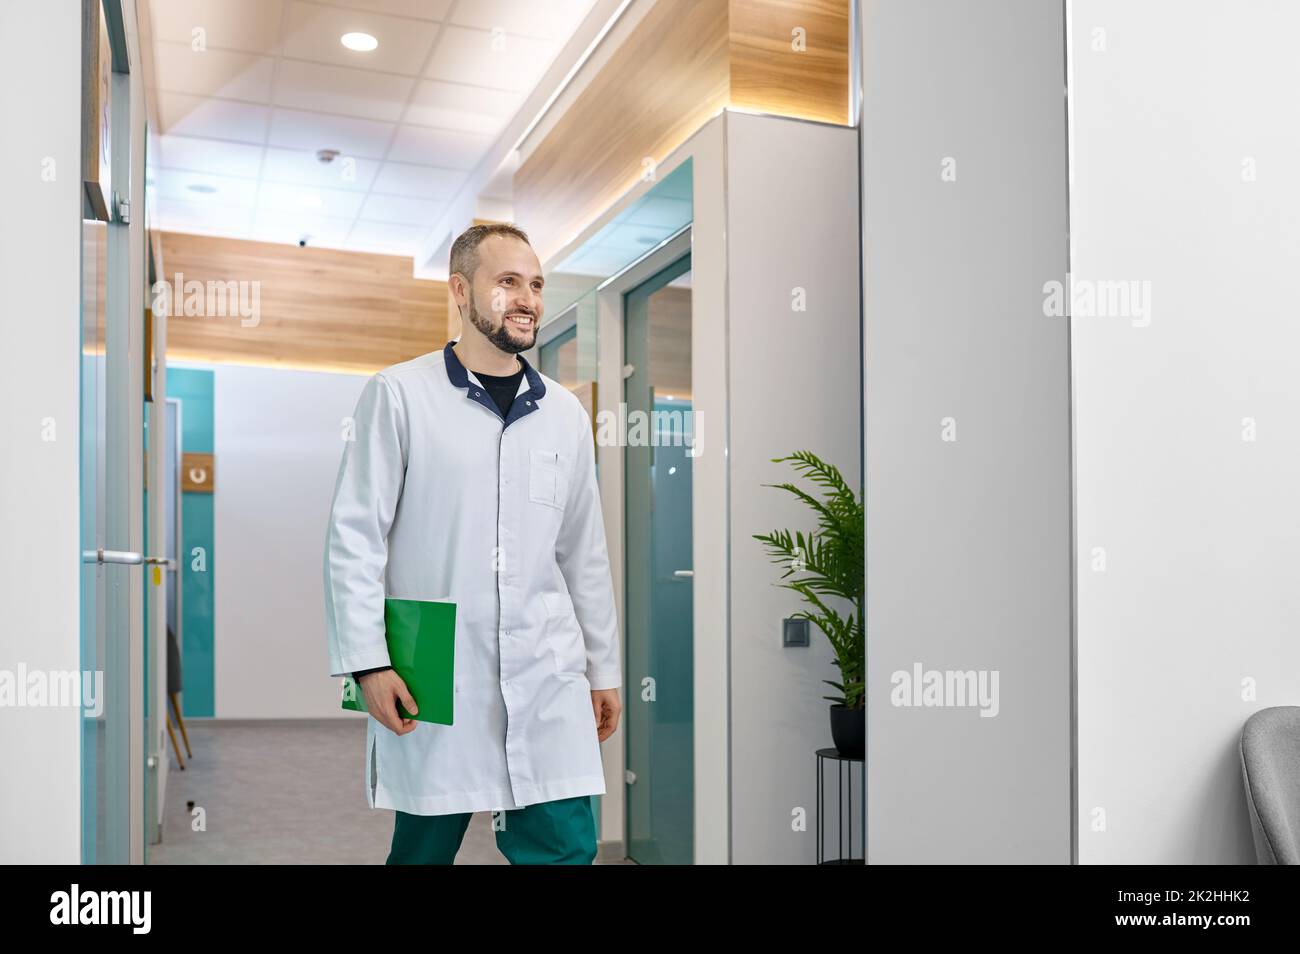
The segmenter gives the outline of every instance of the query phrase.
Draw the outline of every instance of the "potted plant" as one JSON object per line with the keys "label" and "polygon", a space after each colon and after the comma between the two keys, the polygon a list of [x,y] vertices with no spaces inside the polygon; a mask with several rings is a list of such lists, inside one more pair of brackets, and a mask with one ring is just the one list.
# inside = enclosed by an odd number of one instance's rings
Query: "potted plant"
{"label": "potted plant", "polygon": [[829,697],[832,738],[836,748],[845,757],[862,758],[865,750],[864,565],[865,501],[854,493],[835,466],[826,463],[807,450],[772,459],[776,463],[787,462],[804,477],[822,489],[819,498],[790,483],[764,484],[794,494],[815,512],[818,528],[811,532],[780,530],[752,536],[763,544],[773,563],[784,568],[779,585],[799,593],[809,608],[792,615],[817,625],[832,645],[841,681],[823,680],[840,693]]}

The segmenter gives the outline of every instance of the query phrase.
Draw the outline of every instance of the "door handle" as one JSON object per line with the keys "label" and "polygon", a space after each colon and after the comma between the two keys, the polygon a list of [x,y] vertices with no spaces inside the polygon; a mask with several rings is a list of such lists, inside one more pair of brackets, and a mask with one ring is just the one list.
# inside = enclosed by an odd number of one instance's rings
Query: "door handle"
{"label": "door handle", "polygon": [[102,548],[91,551],[83,551],[83,563],[140,565],[145,564],[171,566],[171,561],[164,557],[145,557],[142,553],[131,551],[109,550]]}
{"label": "door handle", "polygon": [[630,770],[625,770],[625,783],[629,785],[634,784],[637,780],[636,773]]}
{"label": "door handle", "polygon": [[693,578],[693,570],[687,569],[680,569],[673,572],[674,577],[679,578]]}
{"label": "door handle", "polygon": [[107,550],[101,547],[97,550],[89,551],[83,551],[83,562],[88,563],[109,564],[107,563],[118,564],[139,565],[145,561],[142,553],[131,551]]}

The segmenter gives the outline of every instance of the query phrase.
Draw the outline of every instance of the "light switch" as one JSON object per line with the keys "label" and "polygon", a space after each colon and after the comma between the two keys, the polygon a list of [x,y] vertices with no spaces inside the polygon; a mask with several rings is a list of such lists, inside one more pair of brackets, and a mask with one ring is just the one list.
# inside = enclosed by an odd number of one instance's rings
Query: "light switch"
{"label": "light switch", "polygon": [[806,647],[810,646],[809,621],[803,618],[785,618],[783,622],[783,647]]}

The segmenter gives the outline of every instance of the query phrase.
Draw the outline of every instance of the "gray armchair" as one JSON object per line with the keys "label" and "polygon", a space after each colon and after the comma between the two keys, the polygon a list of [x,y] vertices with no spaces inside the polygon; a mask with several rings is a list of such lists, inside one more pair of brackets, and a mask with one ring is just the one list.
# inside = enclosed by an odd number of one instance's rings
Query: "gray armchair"
{"label": "gray armchair", "polygon": [[1244,725],[1240,740],[1240,757],[1257,857],[1259,864],[1300,864],[1300,706],[1264,708],[1251,716]]}

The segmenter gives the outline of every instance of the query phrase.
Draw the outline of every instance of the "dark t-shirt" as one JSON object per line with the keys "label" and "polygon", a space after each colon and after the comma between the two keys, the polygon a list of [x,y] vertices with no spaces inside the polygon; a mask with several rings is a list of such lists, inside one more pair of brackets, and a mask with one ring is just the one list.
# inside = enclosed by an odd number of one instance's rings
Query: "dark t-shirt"
{"label": "dark t-shirt", "polygon": [[489,375],[475,371],[475,375],[483,384],[499,408],[500,414],[503,419],[507,417],[519,387],[523,372],[522,364],[519,369],[511,375],[503,376]]}
{"label": "dark t-shirt", "polygon": [[[505,376],[497,376],[474,372],[495,402],[503,419],[507,418],[524,372],[522,364],[515,373]],[[353,676],[357,679],[364,675],[393,667],[387,666],[354,672]]]}

